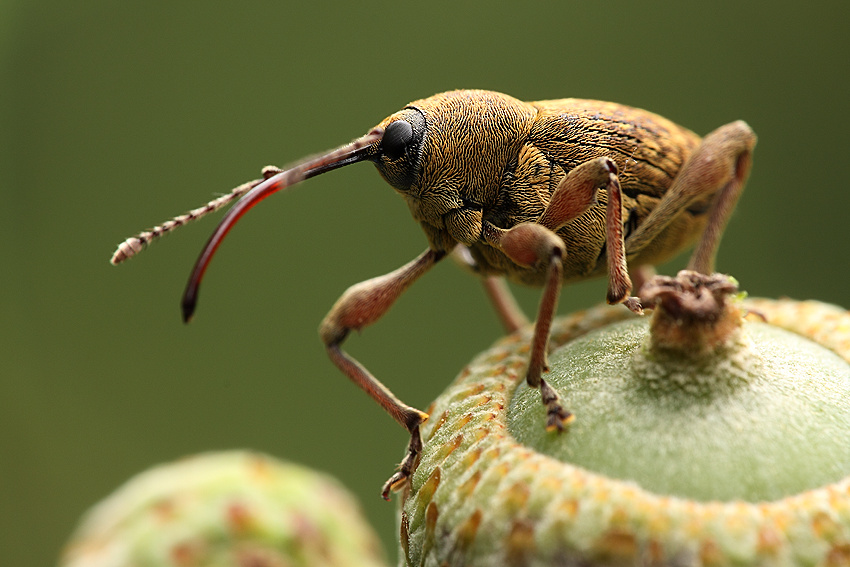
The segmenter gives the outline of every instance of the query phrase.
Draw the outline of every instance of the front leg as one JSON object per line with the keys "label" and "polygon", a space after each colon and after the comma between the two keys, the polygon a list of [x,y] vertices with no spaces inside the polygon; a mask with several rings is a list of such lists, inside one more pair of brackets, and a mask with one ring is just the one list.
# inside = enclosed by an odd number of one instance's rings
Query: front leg
{"label": "front leg", "polygon": [[563,258],[566,253],[563,241],[552,231],[538,224],[524,223],[507,230],[498,228],[485,221],[483,236],[492,245],[497,247],[516,263],[525,266],[541,265],[546,266],[547,276],[537,318],[535,322],[529,363],[526,375],[527,384],[531,387],[540,389],[542,402],[547,410],[546,430],[563,430],[574,418],[572,413],[563,408],[559,396],[543,378],[542,374],[548,370],[547,355],[549,334],[553,317],[556,310],[561,285]]}
{"label": "front leg", "polygon": [[411,437],[407,454],[396,473],[383,485],[382,496],[388,500],[391,491],[395,491],[406,483],[416,466],[422,447],[419,427],[428,418],[428,414],[403,403],[385,386],[355,359],[342,350],[340,346],[351,330],[358,330],[377,321],[406,289],[437,262],[445,256],[444,252],[428,250],[411,262],[391,273],[362,282],[349,288],[336,303],[320,325],[320,334],[330,358],[343,373],[377,402],[401,425],[410,433]]}

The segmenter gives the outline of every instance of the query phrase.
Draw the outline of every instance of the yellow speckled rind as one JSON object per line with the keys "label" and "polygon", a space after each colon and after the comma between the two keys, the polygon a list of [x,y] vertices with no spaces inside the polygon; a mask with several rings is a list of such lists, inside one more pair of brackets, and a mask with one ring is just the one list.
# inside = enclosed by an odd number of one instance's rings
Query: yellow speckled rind
{"label": "yellow speckled rind", "polygon": [[[529,337],[527,333],[506,338],[475,360],[430,408],[432,417],[424,428],[425,452],[402,506],[402,564],[415,565],[764,565],[846,565],[850,560],[850,478],[770,503],[700,502],[654,494],[628,482],[609,479],[538,453],[518,444],[507,431],[506,412],[511,394],[525,371]],[[816,302],[752,299],[744,307],[765,317],[769,323],[811,338],[850,362],[850,315],[843,309]],[[553,342],[559,344],[631,315],[623,308],[603,306],[558,320],[553,329]]]}
{"label": "yellow speckled rind", "polygon": [[156,467],[137,475],[89,511],[67,545],[59,564],[64,567],[381,567],[385,564],[377,537],[365,520],[354,497],[333,478],[301,466],[283,462],[262,454],[245,451],[229,451],[199,455]]}

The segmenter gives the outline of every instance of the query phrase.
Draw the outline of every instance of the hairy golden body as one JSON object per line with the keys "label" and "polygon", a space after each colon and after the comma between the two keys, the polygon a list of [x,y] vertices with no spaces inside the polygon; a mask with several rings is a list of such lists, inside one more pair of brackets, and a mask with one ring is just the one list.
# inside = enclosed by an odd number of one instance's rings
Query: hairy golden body
{"label": "hairy golden body", "polygon": [[[626,228],[626,248],[630,265],[656,264],[670,258],[693,243],[705,226],[706,197],[681,212],[669,226],[639,250],[629,249],[629,230],[639,225],[660,200],[701,138],[694,133],[654,113],[615,103],[578,99],[564,99],[526,103],[500,93],[476,90],[465,90],[443,93],[410,103],[405,109],[381,122],[381,128],[418,110],[428,122],[413,186],[401,191],[434,250],[451,251],[458,242],[468,247],[482,275],[507,275],[511,280],[530,285],[543,285],[546,275],[545,266],[521,267],[482,238],[482,224],[486,221],[499,228],[510,228],[524,222],[534,222],[541,216],[557,186],[571,169],[594,158],[608,157],[618,165],[623,195],[623,217]],[[600,188],[597,204],[556,232],[567,246],[562,281],[573,281],[606,274],[605,210],[608,194]]]}

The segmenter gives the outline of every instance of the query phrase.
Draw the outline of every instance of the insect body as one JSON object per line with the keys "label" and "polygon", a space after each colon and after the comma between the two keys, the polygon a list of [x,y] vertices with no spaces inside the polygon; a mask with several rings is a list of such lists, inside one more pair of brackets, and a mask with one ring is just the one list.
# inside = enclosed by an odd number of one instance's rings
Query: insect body
{"label": "insect body", "polygon": [[171,229],[242,197],[227,213],[208,242],[191,275],[182,304],[186,321],[195,310],[199,285],[210,259],[227,232],[245,212],[269,195],[315,175],[359,161],[373,161],[382,177],[403,196],[424,231],[430,246],[420,256],[394,272],[354,285],[337,301],[321,325],[320,334],[331,360],[411,434],[408,452],[398,471],[384,484],[383,497],[402,486],[413,472],[421,449],[419,427],[428,415],[402,402],[340,347],[350,331],[366,327],[380,318],[408,286],[452,251],[482,277],[485,287],[509,331],[525,323],[501,278],[543,287],[526,378],[529,385],[540,389],[548,429],[561,430],[575,418],[544,379],[549,330],[562,283],[608,274],[608,303],[622,303],[640,313],[640,301],[631,296],[630,268],[634,276],[697,242],[689,268],[709,274],[722,232],[748,176],[756,136],[744,122],[732,122],[702,137],[655,114],[618,104],[576,99],[527,103],[490,91],[463,90],[439,94],[413,103],[382,121],[364,137],[285,171],[271,167],[263,169],[263,178],[240,186],[229,195],[122,242],[112,260],[115,264],[137,253],[146,244]]}

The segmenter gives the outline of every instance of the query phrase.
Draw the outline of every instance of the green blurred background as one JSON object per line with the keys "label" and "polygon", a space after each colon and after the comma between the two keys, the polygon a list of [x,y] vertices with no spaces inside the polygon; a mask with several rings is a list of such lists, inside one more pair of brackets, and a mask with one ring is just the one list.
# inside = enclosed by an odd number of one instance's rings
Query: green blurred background
{"label": "green blurred background", "polygon": [[[381,501],[378,489],[404,451],[407,436],[397,425],[332,367],[315,332],[319,322],[346,286],[396,268],[426,248],[425,240],[400,198],[365,164],[322,176],[257,208],[234,230],[210,269],[194,324],[182,325],[177,303],[197,254],[220,216],[181,230],[126,265],[112,268],[107,262],[117,242],[257,175],[262,165],[287,163],[351,140],[409,101],[451,88],[492,88],[526,100],[574,96],[608,99],[650,109],[703,134],[731,120],[745,118],[760,136],[750,183],[724,238],[718,264],[754,295],[820,299],[846,305],[848,242],[846,227],[850,194],[843,177],[849,149],[847,4],[843,2],[587,3],[294,3],[250,1],[218,5],[203,2],[26,1],[0,3],[0,186],[3,192],[0,244],[0,565],[50,565],[81,513],[137,471],[193,452],[239,447],[253,448],[333,473],[357,494],[394,557],[394,505]],[[348,340],[349,350],[409,403],[426,407],[466,362],[500,335],[500,328],[475,280],[446,262],[418,283],[379,324]],[[567,287],[561,312],[589,306],[605,297],[603,280]],[[520,289],[519,298],[530,312],[536,306],[538,292]]]}

